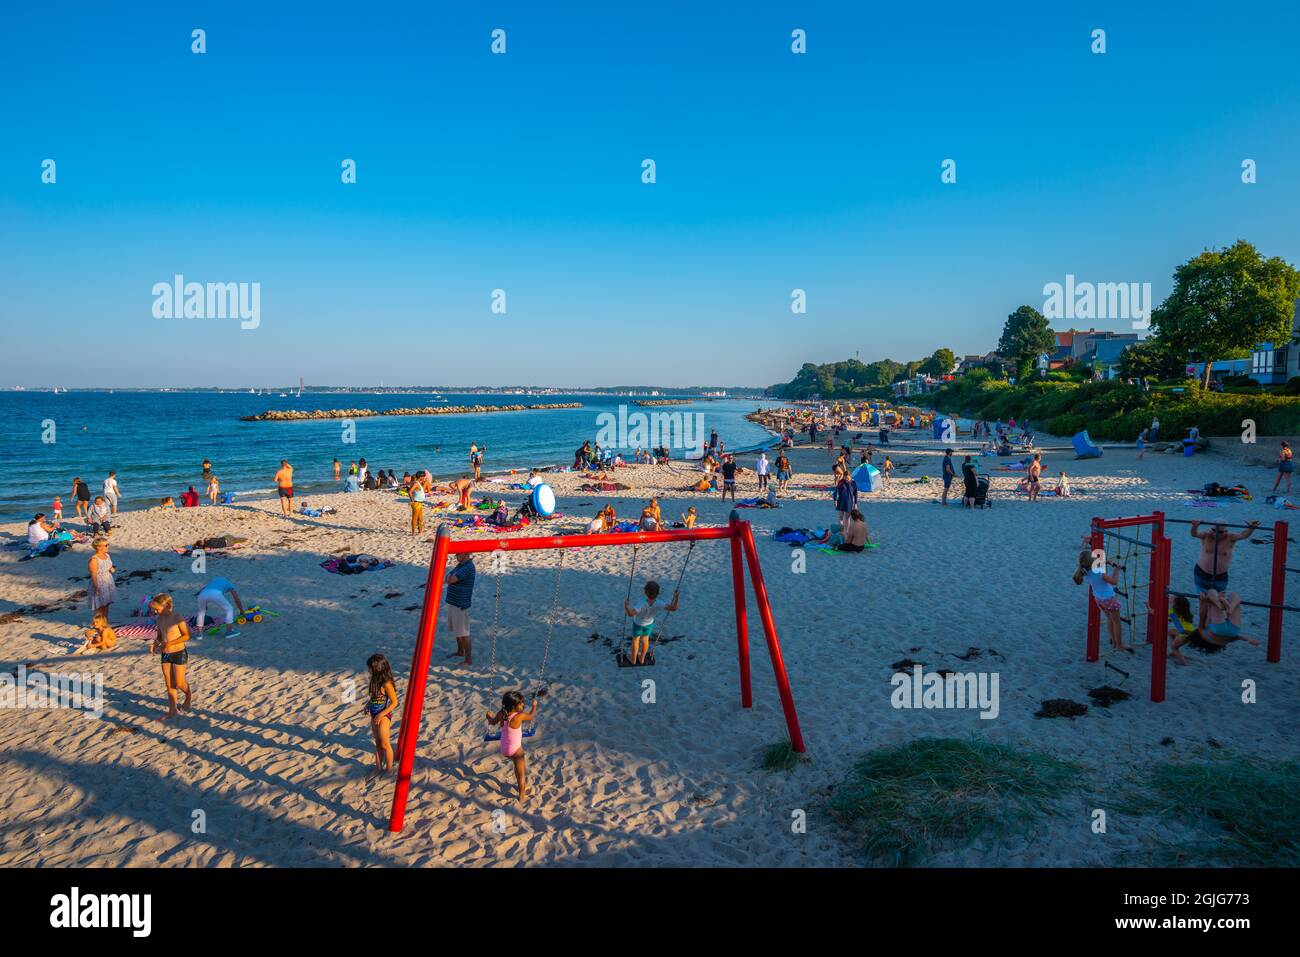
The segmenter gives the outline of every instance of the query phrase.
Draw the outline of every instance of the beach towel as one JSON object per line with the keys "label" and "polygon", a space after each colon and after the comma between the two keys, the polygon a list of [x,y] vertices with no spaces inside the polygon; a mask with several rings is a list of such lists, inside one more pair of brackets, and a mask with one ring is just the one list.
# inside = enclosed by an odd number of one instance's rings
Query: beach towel
{"label": "beach towel", "polygon": [[739,508],[776,508],[781,507],[777,504],[770,504],[766,499],[752,498],[748,498],[734,503],[734,507]]}
{"label": "beach towel", "polygon": [[383,560],[371,555],[361,554],[352,554],[329,559],[319,564],[328,572],[338,574],[357,574],[373,570],[380,570],[395,566],[394,562],[387,560]]}

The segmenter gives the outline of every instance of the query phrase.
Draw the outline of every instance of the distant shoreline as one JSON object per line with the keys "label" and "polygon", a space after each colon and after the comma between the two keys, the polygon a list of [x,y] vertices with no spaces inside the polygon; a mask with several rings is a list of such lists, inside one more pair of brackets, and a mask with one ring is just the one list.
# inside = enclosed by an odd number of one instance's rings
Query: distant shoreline
{"label": "distant shoreline", "polygon": [[583,408],[582,403],[555,403],[547,404],[487,406],[483,405],[406,408],[387,410],[362,409],[316,410],[309,412],[297,410],[270,410],[254,415],[240,417],[240,421],[306,421],[361,418],[383,416],[411,416],[473,414],[497,412],[567,409]]}

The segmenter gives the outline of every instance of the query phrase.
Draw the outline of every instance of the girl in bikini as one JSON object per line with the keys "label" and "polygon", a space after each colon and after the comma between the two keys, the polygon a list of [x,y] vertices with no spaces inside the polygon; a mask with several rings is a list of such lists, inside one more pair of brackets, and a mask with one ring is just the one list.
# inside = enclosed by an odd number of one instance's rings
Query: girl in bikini
{"label": "girl in bikini", "polygon": [[519,802],[523,802],[527,796],[526,763],[522,742],[523,736],[523,723],[533,721],[537,712],[537,700],[534,696],[529,712],[523,710],[524,695],[516,690],[503,694],[501,710],[495,712],[487,711],[486,716],[489,725],[501,727],[500,754],[512,761],[516,776]]}
{"label": "girl in bikini", "polygon": [[367,778],[367,783],[390,771],[393,765],[393,749],[390,741],[391,715],[399,703],[390,664],[385,655],[376,653],[368,658],[367,665],[369,674],[368,699],[364,709],[370,718],[372,735],[375,746],[375,770]]}
{"label": "girl in bikini", "polygon": [[[157,636],[152,643],[152,651],[159,654],[169,705],[168,711],[159,718],[165,721],[191,709],[192,692],[186,679],[188,655],[185,645],[191,636],[186,620],[175,613],[173,601],[169,594],[155,595],[148,605],[156,617]],[[184,701],[178,707],[178,696],[183,693]]]}

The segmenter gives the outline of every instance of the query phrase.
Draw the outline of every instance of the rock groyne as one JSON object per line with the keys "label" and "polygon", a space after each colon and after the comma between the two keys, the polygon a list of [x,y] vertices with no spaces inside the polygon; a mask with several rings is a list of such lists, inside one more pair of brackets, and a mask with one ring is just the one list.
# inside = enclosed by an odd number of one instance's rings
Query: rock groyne
{"label": "rock groyne", "polygon": [[410,416],[472,414],[480,413],[581,408],[582,403],[552,403],[554,404],[446,406],[381,410],[369,409],[347,409],[303,411],[299,410],[271,410],[255,415],[241,417],[241,421],[287,421],[345,419],[382,416]]}

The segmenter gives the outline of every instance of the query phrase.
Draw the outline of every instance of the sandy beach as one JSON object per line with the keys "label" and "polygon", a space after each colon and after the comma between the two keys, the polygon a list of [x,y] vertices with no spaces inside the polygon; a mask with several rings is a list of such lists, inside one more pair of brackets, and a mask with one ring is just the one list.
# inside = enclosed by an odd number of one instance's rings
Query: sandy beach
{"label": "sandy beach", "polygon": [[[1030,503],[1013,493],[1018,474],[992,471],[992,509],[937,505],[940,451],[919,433],[895,433],[893,484],[861,499],[876,549],[855,556],[807,550],[803,572],[774,530],[835,524],[827,491],[803,487],[830,482],[831,456],[823,449],[795,449],[793,487],[778,509],[741,511],[752,522],[808,752],[791,773],[763,771],[759,753],[787,734],[751,597],[754,708],[740,708],[728,546],[704,542],[696,548],[655,669],[618,669],[610,651],[620,633],[631,548],[577,549],[564,560],[538,734],[526,744],[535,794],[520,808],[507,763],[482,739],[483,714],[505,690],[537,683],[557,552],[512,554],[500,581],[500,633],[495,670],[489,670],[494,579],[481,561],[472,614],[476,662],[471,670],[451,666],[448,634],[438,630],[405,832],[385,832],[393,781],[365,782],[373,754],[362,702],[365,658],[378,651],[392,659],[403,697],[437,515],[420,538],[408,534],[408,506],[391,491],[311,496],[309,505],[338,510],[320,518],[282,517],[277,502],[123,513],[111,539],[119,593],[111,619],[121,625],[143,596],[169,590],[186,614],[207,577],[228,577],[244,599],[279,613],[232,638],[203,637],[189,646],[195,714],[164,724],[162,678],[147,641],[123,637],[113,653],[73,657],[86,623],[86,546],[22,563],[17,549],[0,551],[0,655],[4,669],[96,671],[103,675],[104,713],[98,720],[64,708],[0,713],[0,866],[514,865],[697,866],[853,865],[862,862],[825,813],[826,798],[863,752],[927,736],[971,737],[1040,750],[1086,765],[1088,788],[1042,813],[1012,836],[933,856],[930,865],[1141,865],[1190,826],[1181,816],[1126,813],[1122,796],[1154,762],[1235,753],[1282,760],[1300,757],[1293,721],[1299,619],[1287,616],[1280,665],[1244,644],[1170,668],[1167,701],[1147,701],[1148,646],[1120,662],[1130,677],[1083,659],[1087,591],[1070,580],[1088,520],[1165,510],[1171,517],[1272,522],[1287,515],[1263,503],[1273,472],[1215,450],[1191,459],[1114,448],[1099,459],[1075,462],[1072,450],[1043,453],[1048,477],[1067,470],[1075,496]],[[682,491],[699,474],[686,463],[617,469],[627,492],[582,493],[580,473],[549,473],[563,516],[517,534],[577,533],[608,500],[626,518],[657,494],[669,521],[694,504],[704,524],[724,523],[732,507],[717,496]],[[998,716],[891,707],[891,666],[905,658],[936,668],[995,670],[1001,683]],[[1233,562],[1233,583],[1246,596],[1267,600],[1270,548],[1243,541]],[[1128,690],[1132,698],[1069,720],[1033,717],[1045,698],[1083,700],[1100,684]],[[637,587],[650,575],[671,588],[686,550],[675,544],[639,550]],[[248,537],[247,547],[208,555],[205,576],[172,549],[216,534]],[[1188,491],[1210,481],[1249,486],[1255,501],[1194,508]],[[347,551],[391,559],[394,567],[357,576],[328,575],[320,562]],[[1174,587],[1190,590],[1195,541],[1172,525]],[[1092,808],[1108,808],[1111,828],[1103,839],[1088,829]],[[1266,612],[1247,609],[1245,631],[1263,639]],[[1241,704],[1244,679],[1258,683],[1258,704]],[[753,472],[744,473],[739,495],[756,495]],[[807,813],[807,833],[790,830],[796,811]],[[654,680],[654,703],[643,702],[646,679]],[[1068,446],[1068,441],[1039,436],[1040,446]],[[2,527],[16,541],[25,526]]]}

